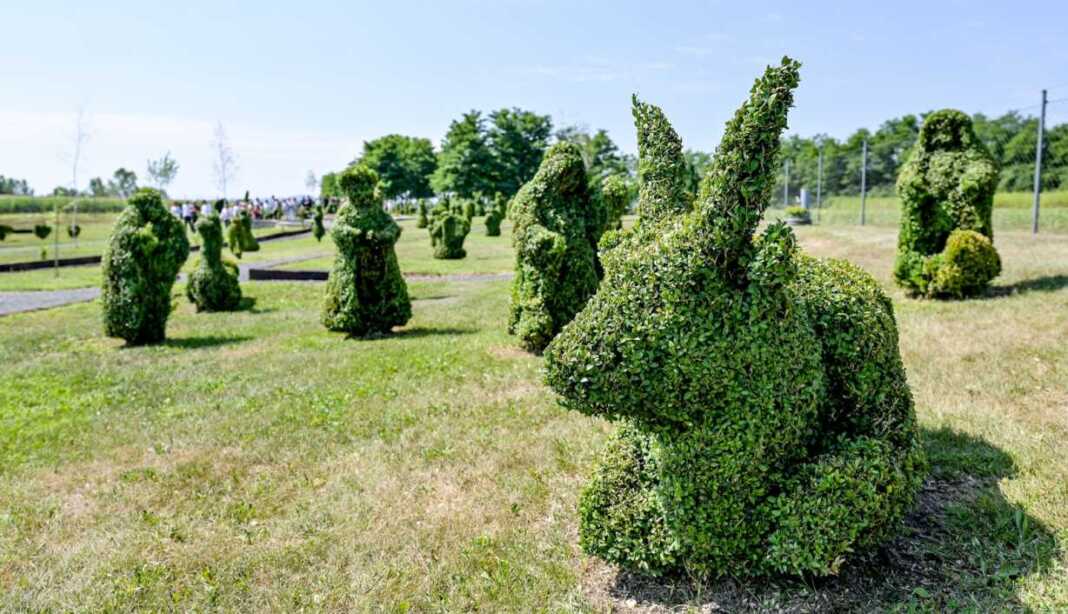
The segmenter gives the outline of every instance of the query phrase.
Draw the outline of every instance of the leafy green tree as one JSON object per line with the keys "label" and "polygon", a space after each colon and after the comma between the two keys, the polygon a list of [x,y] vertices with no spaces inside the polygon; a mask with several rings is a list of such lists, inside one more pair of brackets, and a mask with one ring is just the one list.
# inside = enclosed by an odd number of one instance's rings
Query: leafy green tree
{"label": "leafy green tree", "polygon": [[196,305],[196,310],[211,312],[236,310],[239,306],[242,297],[238,278],[239,272],[237,265],[231,261],[224,261],[222,257],[222,225],[218,215],[214,214],[199,218],[196,228],[202,239],[201,255],[194,270],[189,274],[186,290],[187,298]]}
{"label": "leafy green tree", "polygon": [[101,178],[96,177],[89,180],[89,192],[92,197],[102,197],[113,196],[114,193],[109,186],[105,184]]}
{"label": "leafy green tree", "polygon": [[434,195],[429,181],[437,166],[437,160],[432,144],[429,139],[392,134],[364,143],[362,155],[353,163],[361,163],[377,172],[380,178],[380,189],[385,199],[394,199],[399,197],[416,198],[424,198]]}
{"label": "leafy green tree", "polygon": [[0,174],[0,194],[21,195],[32,195],[33,191],[25,180],[20,180],[12,178],[7,178]]}
{"label": "leafy green tree", "polygon": [[172,158],[170,152],[168,152],[158,160],[149,160],[147,164],[147,173],[158,190],[162,193],[166,193],[166,187],[172,183],[180,167],[174,158]]}
{"label": "leafy green tree", "polygon": [[480,193],[492,193],[496,186],[497,180],[494,173],[495,163],[494,155],[488,144],[485,128],[485,121],[479,112],[474,110],[463,115],[461,119],[451,123],[438,156],[438,164],[431,180],[431,185],[436,192],[450,192],[464,198],[470,198]]}
{"label": "leafy green tree", "polygon": [[[487,143],[492,152],[494,163],[493,174],[497,182],[496,190],[509,197],[515,194],[537,171],[552,134],[551,117],[515,108],[510,109],[504,108],[491,113],[487,134]],[[482,191],[488,194],[494,191]]]}
{"label": "leafy green tree", "polygon": [[321,178],[320,199],[340,198],[341,194],[336,182],[337,177],[337,173],[324,173]]}
{"label": "leafy green tree", "polygon": [[129,198],[137,189],[137,175],[132,171],[121,167],[114,172],[112,180],[109,182],[111,191],[120,198]]}

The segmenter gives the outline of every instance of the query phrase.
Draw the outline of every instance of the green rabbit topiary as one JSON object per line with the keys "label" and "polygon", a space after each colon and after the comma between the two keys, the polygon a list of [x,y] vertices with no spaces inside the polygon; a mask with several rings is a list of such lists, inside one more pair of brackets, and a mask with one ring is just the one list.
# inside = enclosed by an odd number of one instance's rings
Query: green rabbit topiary
{"label": "green rabbit topiary", "polygon": [[517,336],[521,346],[529,351],[541,352],[553,338],[582,308],[598,286],[596,246],[603,226],[589,194],[585,169],[581,153],[576,145],[566,142],[553,145],[546,154],[535,176],[519,190],[512,203],[511,213],[514,224],[512,241],[516,251],[516,271],[513,284],[509,326],[509,332]]}
{"label": "green rabbit topiary", "polygon": [[186,291],[188,299],[196,305],[197,311],[232,311],[239,307],[242,295],[238,279],[239,272],[235,263],[222,260],[222,225],[218,215],[214,214],[199,218],[196,228],[201,237],[202,243],[201,254],[196,267],[189,275]]}
{"label": "green rabbit topiary", "polygon": [[998,171],[995,161],[975,134],[971,119],[959,111],[946,109],[932,113],[926,117],[918,138],[898,177],[897,187],[902,203],[902,213],[894,278],[909,294],[930,297],[964,298],[981,294],[1001,271],[1001,261],[993,245],[992,219],[993,197],[998,181]]}
{"label": "green rabbit topiary", "polygon": [[546,379],[565,407],[622,423],[580,501],[580,545],[589,553],[633,570],[654,575],[682,571],[699,576],[836,573],[846,559],[891,537],[915,499],[926,469],[912,402],[897,344],[897,331],[891,303],[871,276],[843,261],[820,261],[800,255],[793,233],[784,223],[771,223],[757,238],[753,236],[771,196],[780,138],[799,78],[799,63],[786,58],[756,81],[749,99],[729,122],[696,204],[685,186],[681,142],[658,108],[634,100],[640,161],[639,220],[634,228],[613,235],[614,243],[601,254],[606,274],[596,293],[545,350]]}
{"label": "green rabbit topiary", "polygon": [[376,172],[359,164],[337,175],[336,184],[349,201],[340,207],[330,233],[339,251],[327,282],[322,317],[323,324],[330,330],[347,332],[354,336],[388,333],[395,326],[403,326],[411,318],[411,306],[405,282],[401,274],[394,247],[402,230],[383,208]]}
{"label": "green rabbit topiary", "polygon": [[121,338],[131,345],[157,343],[164,340],[166,323],[172,308],[171,291],[178,272],[188,257],[190,248],[183,224],[165,208],[159,191],[142,187],[129,198],[127,206],[119,216],[105,248],[102,260],[103,285],[101,298],[105,331],[108,336]]}

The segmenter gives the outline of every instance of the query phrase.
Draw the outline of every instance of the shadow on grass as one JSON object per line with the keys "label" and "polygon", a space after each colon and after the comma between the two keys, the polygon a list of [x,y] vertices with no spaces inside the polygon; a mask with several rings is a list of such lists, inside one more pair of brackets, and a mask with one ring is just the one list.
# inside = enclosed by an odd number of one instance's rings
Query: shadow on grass
{"label": "shadow on grass", "polygon": [[478,331],[475,329],[469,329],[453,327],[427,328],[429,327],[413,327],[399,330],[392,333],[391,337],[404,338],[419,338],[433,336],[453,336],[473,334]]}
{"label": "shadow on grass", "polygon": [[1068,287],[1068,275],[1062,274],[1056,274],[1025,280],[1002,286],[1001,285],[991,287],[986,296],[989,298],[996,298],[1018,294],[1023,294],[1031,292],[1053,292]]}
{"label": "shadow on grass", "polygon": [[207,335],[209,336],[190,337],[174,339],[170,338],[166,339],[161,345],[167,347],[172,347],[186,349],[196,349],[220,346],[243,342],[251,340],[252,336],[235,336]]}
{"label": "shadow on grass", "polygon": [[688,607],[729,611],[939,611],[965,609],[980,611],[1025,611],[1015,592],[1016,581],[1025,576],[1049,572],[1059,547],[1051,530],[1020,506],[1006,501],[997,484],[998,478],[1013,476],[1016,470],[1011,456],[980,438],[944,428],[922,432],[932,471],[900,536],[878,550],[849,562],[838,576],[830,578],[693,581],[686,578],[655,579],[615,570],[600,562],[589,590],[593,597],[650,611],[682,610]]}

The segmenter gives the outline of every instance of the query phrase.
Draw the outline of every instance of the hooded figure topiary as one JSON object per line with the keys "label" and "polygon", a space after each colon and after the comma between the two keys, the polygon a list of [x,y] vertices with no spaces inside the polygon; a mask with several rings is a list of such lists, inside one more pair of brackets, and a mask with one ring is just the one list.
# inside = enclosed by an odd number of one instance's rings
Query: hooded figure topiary
{"label": "hooded figure topiary", "polygon": [[893,307],[871,276],[843,261],[818,261],[799,254],[791,229],[775,222],[753,238],[773,186],[779,140],[798,80],[799,63],[786,58],[756,81],[749,99],[729,122],[696,204],[686,187],[681,142],[658,108],[634,100],[640,159],[639,221],[602,254],[606,274],[597,292],[546,349],[546,379],[565,407],[622,423],[580,501],[580,544],[586,552],[647,575],[683,571],[696,575],[834,574],[847,558],[892,536],[918,492],[925,469],[911,397],[899,353]]}
{"label": "hooded figure topiary", "polygon": [[464,241],[471,228],[469,219],[461,212],[447,205],[435,208],[431,215],[429,230],[433,252],[433,257],[437,259],[462,259],[467,255],[463,247]]}
{"label": "hooded figure topiary", "polygon": [[190,273],[186,289],[187,298],[196,305],[197,311],[232,311],[239,307],[242,295],[238,279],[239,272],[235,263],[222,260],[222,224],[217,213],[207,216],[202,216],[195,226],[202,239],[201,255],[194,270]]}
{"label": "hooded figure topiary", "polygon": [[497,193],[493,203],[487,212],[485,218],[486,236],[501,236],[500,226],[505,216],[506,204],[506,199],[501,193]]}
{"label": "hooded figure topiary", "polygon": [[509,332],[517,336],[522,347],[533,352],[541,352],[553,338],[581,309],[597,289],[599,279],[596,260],[596,246],[604,226],[589,194],[585,169],[581,153],[576,145],[567,142],[554,145],[547,152],[536,174],[515,196],[511,208],[514,225],[512,241],[516,251],[516,270],[512,292]]}
{"label": "hooded figure topiary", "polygon": [[244,252],[250,252],[259,251],[260,248],[258,242],[252,232],[252,221],[251,216],[246,209],[241,209],[236,216],[231,222],[227,230],[227,240],[231,251],[236,257],[240,258]]}
{"label": "hooded figure topiary", "polygon": [[131,345],[155,343],[164,341],[166,323],[172,307],[171,291],[178,272],[189,255],[190,247],[183,223],[165,208],[159,192],[143,187],[129,198],[127,206],[119,216],[105,248],[102,260],[103,283],[102,300],[105,331],[108,336],[121,338]]}
{"label": "hooded figure topiary", "polygon": [[995,161],[975,134],[970,117],[956,110],[942,110],[926,116],[918,138],[898,177],[897,188],[903,205],[894,276],[899,285],[913,296],[964,298],[981,294],[1001,271],[1001,261],[993,246],[992,219],[993,197],[998,181],[998,171]]}
{"label": "hooded figure topiary", "polygon": [[349,200],[340,208],[330,233],[339,251],[327,283],[322,316],[322,323],[330,330],[347,332],[354,336],[389,333],[394,326],[403,326],[411,318],[411,306],[406,285],[400,271],[394,248],[402,230],[382,207],[382,199],[377,189],[378,175],[373,170],[358,164],[337,175],[337,185]]}

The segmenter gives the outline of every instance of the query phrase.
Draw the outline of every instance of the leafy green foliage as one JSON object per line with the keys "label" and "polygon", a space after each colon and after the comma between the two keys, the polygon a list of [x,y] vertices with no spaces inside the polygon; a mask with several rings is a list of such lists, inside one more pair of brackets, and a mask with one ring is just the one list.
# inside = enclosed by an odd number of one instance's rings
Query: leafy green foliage
{"label": "leafy green foliage", "polygon": [[189,255],[189,243],[182,223],[167,211],[157,190],[145,188],[137,191],[129,200],[129,205],[119,216],[104,251],[102,263],[103,285],[101,297],[105,332],[108,336],[123,338],[130,346],[164,341],[166,323],[171,310],[171,291],[178,272]]}
{"label": "leafy green foliage", "polygon": [[33,233],[37,238],[42,240],[46,239],[50,235],[52,231],[52,227],[47,224],[35,224],[33,229]]}
{"label": "leafy green foliage", "polygon": [[342,196],[337,184],[337,173],[326,173],[321,176],[320,183],[320,198],[326,199],[333,198],[338,198]]}
{"label": "leafy green foliage", "polygon": [[70,238],[77,238],[81,233],[81,226],[77,224],[71,224],[67,226],[67,233]]}
{"label": "leafy green foliage", "polygon": [[807,224],[811,223],[811,218],[809,210],[799,206],[785,207],[784,214],[787,221],[796,224]]}
{"label": "leafy green foliage", "polygon": [[4,224],[0,224],[0,241],[5,240],[8,234],[14,233],[14,227]]}
{"label": "leafy green foliage", "polygon": [[[487,142],[493,154],[494,162],[493,174],[496,181],[495,189],[507,196],[512,196],[537,172],[552,133],[552,121],[548,115],[542,115],[516,108],[509,109],[505,108],[492,112],[487,133]],[[493,191],[484,191],[487,195]]]}
{"label": "leafy green foliage", "polygon": [[556,335],[583,307],[598,285],[596,245],[603,227],[591,200],[580,150],[575,144],[564,142],[550,147],[535,177],[520,189],[512,202],[511,213],[514,224],[512,241],[516,251],[516,271],[512,292],[509,332],[517,336],[522,347],[532,352],[541,352]]}
{"label": "leafy green foliage", "polygon": [[197,311],[215,312],[236,310],[239,306],[242,296],[238,278],[238,269],[234,262],[224,262],[222,258],[222,225],[218,215],[201,216],[195,226],[202,240],[201,252],[196,268],[190,273],[186,288],[187,298],[196,305]]}
{"label": "leafy green foliage", "polygon": [[421,229],[427,227],[429,223],[427,205],[425,200],[418,200],[417,211],[417,218],[416,227]]}
{"label": "leafy green foliage", "polygon": [[474,110],[464,114],[460,120],[452,122],[442,144],[437,168],[431,180],[435,192],[450,192],[464,198],[470,198],[479,193],[488,193],[493,191],[496,182],[493,171],[495,163],[494,155],[488,144],[485,128],[485,121],[479,112]]}
{"label": "leafy green foliage", "polygon": [[606,218],[605,230],[618,230],[622,228],[622,218],[630,204],[630,190],[624,177],[620,175],[610,175],[603,180],[600,194],[602,207]]}
{"label": "leafy green foliage", "polygon": [[450,199],[445,198],[432,212],[429,222],[429,231],[434,259],[462,259],[467,255],[463,247],[464,241],[471,228],[470,219],[462,212],[462,206],[454,206]]}
{"label": "leafy green foliage", "polygon": [[327,281],[321,321],[330,330],[346,332],[354,336],[388,333],[395,326],[403,326],[411,318],[411,307],[406,285],[398,264],[394,246],[402,230],[383,208],[381,193],[377,190],[378,176],[372,169],[357,164],[338,175],[338,186],[349,200],[339,210],[330,234],[338,249],[333,269]]}
{"label": "leafy green foliage", "polygon": [[847,557],[891,537],[913,501],[925,471],[911,397],[900,357],[892,305],[873,278],[847,262],[816,260],[800,255],[792,231],[782,223],[771,224],[755,240],[753,235],[772,193],[779,141],[799,78],[799,63],[786,58],[756,81],[749,99],[729,122],[696,203],[691,200],[681,142],[659,108],[634,100],[640,158],[639,222],[633,228],[607,236],[602,254],[606,277],[588,303],[546,348],[546,379],[566,408],[619,421],[622,425],[580,501],[580,543],[587,552],[636,571],[653,575],[684,570],[695,575],[834,574]]}
{"label": "leafy green foliage", "polygon": [[252,232],[252,219],[247,209],[241,209],[236,217],[232,219],[227,229],[227,241],[231,251],[236,257],[240,258],[244,252],[250,252],[259,251],[260,248],[258,242]]}
{"label": "leafy green foliage", "polygon": [[430,179],[438,164],[432,144],[429,139],[392,134],[370,141],[364,142],[362,154],[355,163],[360,163],[376,171],[379,176],[379,189],[385,199],[393,199],[403,196],[411,198],[422,198],[432,196],[433,192],[430,185]]}
{"label": "leafy green foliage", "polygon": [[[897,282],[912,295],[961,298],[981,294],[1000,272],[1000,260],[992,244],[992,213],[994,192],[998,181],[998,171],[994,161],[984,145],[975,135],[971,119],[959,111],[943,110],[927,115],[916,144],[898,179],[898,190],[903,204],[894,275]],[[969,234],[956,236],[951,260],[947,243],[953,233],[959,230],[971,231],[984,237],[985,242]]]}
{"label": "leafy green foliage", "polygon": [[326,232],[324,224],[324,212],[322,203],[315,206],[313,217],[312,233],[316,240],[319,242]]}
{"label": "leafy green foliage", "polygon": [[476,213],[476,202],[471,199],[467,199],[463,201],[462,208],[462,213],[469,223],[474,217]]}
{"label": "leafy green foliage", "polygon": [[505,212],[507,209],[507,198],[499,192],[495,196],[494,201],[487,212],[485,217],[486,233],[487,236],[500,236],[501,232],[500,227],[502,222],[505,217]]}

